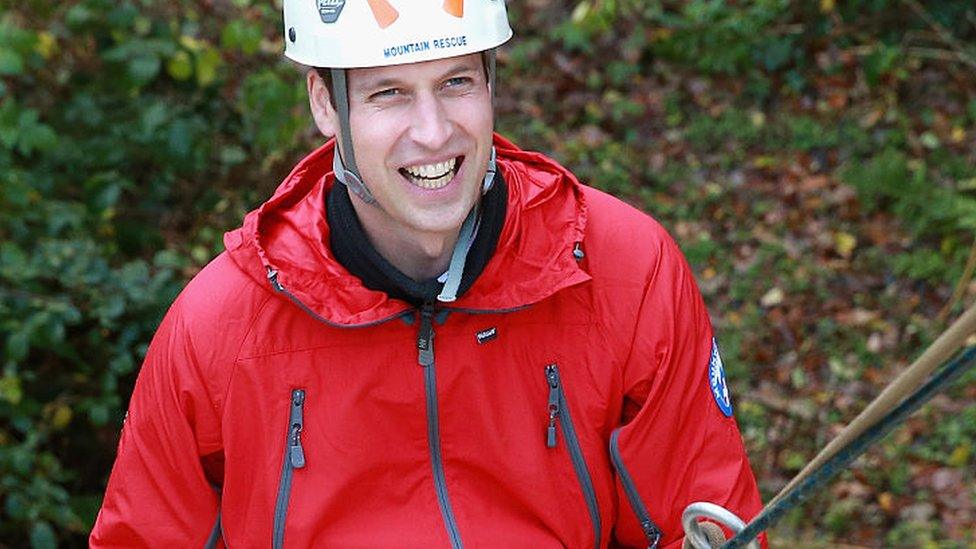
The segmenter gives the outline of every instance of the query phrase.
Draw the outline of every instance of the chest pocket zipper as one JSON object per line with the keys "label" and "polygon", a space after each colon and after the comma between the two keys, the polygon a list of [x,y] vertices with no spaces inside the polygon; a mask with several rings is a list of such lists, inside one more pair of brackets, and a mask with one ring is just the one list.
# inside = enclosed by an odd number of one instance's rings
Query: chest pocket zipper
{"label": "chest pocket zipper", "polygon": [[306,393],[304,389],[293,389],[289,403],[289,419],[282,470],[275,507],[273,526],[273,536],[272,545],[274,549],[281,549],[283,545],[288,507],[294,470],[305,468],[305,456],[301,440],[301,436],[304,426],[303,411]]}
{"label": "chest pocket zipper", "polygon": [[547,414],[548,414],[548,425],[546,431],[546,443],[548,448],[554,448],[558,447],[557,424],[565,440],[584,499],[587,506],[594,532],[594,547],[599,549],[602,536],[600,515],[593,483],[581,449],[571,417],[564,390],[560,378],[558,365],[554,363],[545,367],[545,375],[549,390]]}

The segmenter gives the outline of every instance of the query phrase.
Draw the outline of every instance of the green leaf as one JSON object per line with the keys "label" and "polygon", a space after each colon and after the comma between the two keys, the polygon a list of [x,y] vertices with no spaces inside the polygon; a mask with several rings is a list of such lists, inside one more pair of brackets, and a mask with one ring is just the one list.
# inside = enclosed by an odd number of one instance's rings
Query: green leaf
{"label": "green leaf", "polygon": [[28,503],[23,493],[13,492],[6,499],[4,507],[5,514],[15,520],[22,520],[27,518],[28,514]]}
{"label": "green leaf", "polygon": [[24,69],[24,62],[22,57],[16,52],[5,47],[0,47],[0,75],[19,75],[23,73]]}
{"label": "green leaf", "polygon": [[90,407],[88,411],[89,418],[94,425],[101,426],[108,423],[110,413],[107,405],[98,401]]}
{"label": "green leaf", "polygon": [[221,163],[231,166],[239,164],[247,160],[247,153],[240,147],[235,145],[231,145],[222,148],[220,154]]}
{"label": "green leaf", "polygon": [[0,244],[0,274],[10,279],[14,279],[26,269],[28,265],[28,255],[18,245],[12,242],[4,242]]}
{"label": "green leaf", "polygon": [[46,522],[42,521],[34,524],[31,530],[30,537],[30,542],[32,549],[56,549],[57,545],[56,537],[52,527]]}
{"label": "green leaf", "polygon": [[58,137],[54,130],[46,125],[42,124],[37,124],[22,130],[18,145],[18,149],[22,154],[27,155],[36,150],[42,152],[51,150],[58,144]]}
{"label": "green leaf", "polygon": [[166,67],[168,74],[174,79],[180,81],[184,81],[190,78],[193,72],[193,66],[191,58],[188,52],[180,50],[167,62]]}
{"label": "green leaf", "polygon": [[[8,373],[0,378],[0,399],[9,402],[15,406],[19,404],[23,396],[23,392],[20,379],[16,374]],[[9,346],[9,338],[8,343]]]}
{"label": "green leaf", "polygon": [[143,85],[153,80],[159,73],[161,63],[158,57],[154,56],[145,56],[139,56],[129,61],[128,68],[129,73],[137,85]]}
{"label": "green leaf", "polygon": [[226,49],[237,49],[247,55],[253,55],[259,51],[262,38],[261,28],[244,20],[238,19],[229,23],[223,30],[221,34],[221,46]]}
{"label": "green leaf", "polygon": [[[151,137],[168,120],[170,113],[166,103],[162,101],[156,101],[146,105],[141,112],[139,118],[139,131],[147,138]],[[167,66],[168,71],[170,66]]]}
{"label": "green leaf", "polygon": [[939,139],[933,132],[928,131],[921,134],[919,139],[923,146],[929,149],[936,149],[940,147],[941,143]]}
{"label": "green leaf", "polygon": [[134,361],[130,355],[122,355],[117,357],[116,357],[109,361],[109,369],[113,372],[119,375],[125,375],[133,371],[135,367]]}
{"label": "green leaf", "polygon": [[215,81],[218,69],[222,64],[222,59],[219,52],[215,48],[207,47],[196,55],[196,74],[198,84],[202,87],[206,87]]}
{"label": "green leaf", "polygon": [[883,44],[879,44],[875,50],[864,59],[864,70],[869,84],[874,85],[878,84],[882,77],[893,71],[899,61],[904,58],[903,53],[901,48],[897,46],[890,46]]}
{"label": "green leaf", "polygon": [[770,71],[775,71],[785,66],[791,60],[793,55],[796,50],[793,41],[788,38],[778,37],[773,37],[767,40],[765,44],[760,45],[760,52],[759,56],[765,68]]}
{"label": "green leaf", "polygon": [[152,21],[149,17],[139,16],[135,18],[133,25],[133,29],[136,35],[141,36],[145,36],[149,33],[152,28]]}
{"label": "green leaf", "polygon": [[174,251],[170,250],[161,250],[153,257],[153,265],[158,269],[180,269],[185,267],[185,262],[181,256]]}
{"label": "green leaf", "polygon": [[269,69],[250,74],[244,82],[241,102],[238,106],[244,120],[245,128],[252,132],[251,142],[269,150],[280,150],[287,140],[293,139],[298,128],[307,126],[307,118],[295,114],[295,106],[299,104],[304,94],[303,86],[293,80],[285,81],[277,74]]}
{"label": "green leaf", "polygon": [[79,3],[71,6],[65,15],[65,23],[70,27],[81,27],[93,19],[94,15],[90,9],[84,4]]}
{"label": "green leaf", "polygon": [[20,131],[20,127],[18,123],[18,118],[19,108],[13,100],[9,100],[0,104],[0,144],[7,148],[13,148],[19,137]]}
{"label": "green leaf", "polygon": [[113,321],[122,315],[125,310],[125,301],[123,296],[118,293],[115,293],[106,297],[106,299],[100,306],[96,308],[95,312],[100,319],[100,323],[104,326],[111,327],[114,325]]}
{"label": "green leaf", "polygon": [[19,28],[11,18],[5,18],[0,21],[0,75],[18,75],[24,72],[27,57],[33,53],[37,40],[37,35],[33,32]]}

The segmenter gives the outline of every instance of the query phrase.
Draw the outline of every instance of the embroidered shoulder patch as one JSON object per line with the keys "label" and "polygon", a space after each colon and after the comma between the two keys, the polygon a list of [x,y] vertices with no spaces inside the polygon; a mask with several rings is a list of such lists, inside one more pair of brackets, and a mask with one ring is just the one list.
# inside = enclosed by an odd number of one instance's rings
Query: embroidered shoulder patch
{"label": "embroidered shoulder patch", "polygon": [[713,397],[721,412],[727,417],[733,416],[733,410],[730,395],[725,376],[723,364],[718,349],[716,340],[713,337],[711,353],[708,370],[708,378],[711,392]]}

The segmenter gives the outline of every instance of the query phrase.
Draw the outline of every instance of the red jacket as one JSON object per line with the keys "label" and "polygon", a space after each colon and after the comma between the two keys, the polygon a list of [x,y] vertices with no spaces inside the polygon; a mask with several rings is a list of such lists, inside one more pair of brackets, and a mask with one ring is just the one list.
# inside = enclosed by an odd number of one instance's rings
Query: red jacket
{"label": "red jacket", "polygon": [[154,338],[136,384],[105,499],[90,539],[92,547],[194,547],[216,538],[218,511],[223,542],[232,547],[449,547],[646,547],[660,534],[661,547],[681,542],[680,514],[687,504],[701,500],[722,504],[748,521],[760,508],[758,492],[724,388],[707,313],[686,262],[676,245],[654,220],[606,194],[584,186],[555,162],[496,137],[498,162],[508,186],[508,210],[495,254],[469,291],[453,303],[423,312],[365,287],[333,258],[323,201],[330,186],[333,146],[330,142],[301,162],[268,202],[247,216],[242,227],[225,235],[226,250],[194,278],[173,305]]}

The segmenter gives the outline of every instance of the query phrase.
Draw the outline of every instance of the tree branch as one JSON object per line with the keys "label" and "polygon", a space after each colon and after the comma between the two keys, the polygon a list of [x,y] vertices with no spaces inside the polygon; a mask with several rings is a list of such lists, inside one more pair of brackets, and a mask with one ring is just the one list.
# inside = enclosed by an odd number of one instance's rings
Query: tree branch
{"label": "tree branch", "polygon": [[950,299],[937,316],[937,321],[940,325],[945,322],[952,310],[962,299],[966,288],[971,280],[976,269],[976,240],[974,240],[963,274],[957,283]]}
{"label": "tree branch", "polygon": [[908,6],[934,30],[944,43],[950,47],[953,53],[958,60],[976,69],[976,58],[969,54],[966,48],[952,33],[933,18],[917,0],[901,0]]}

